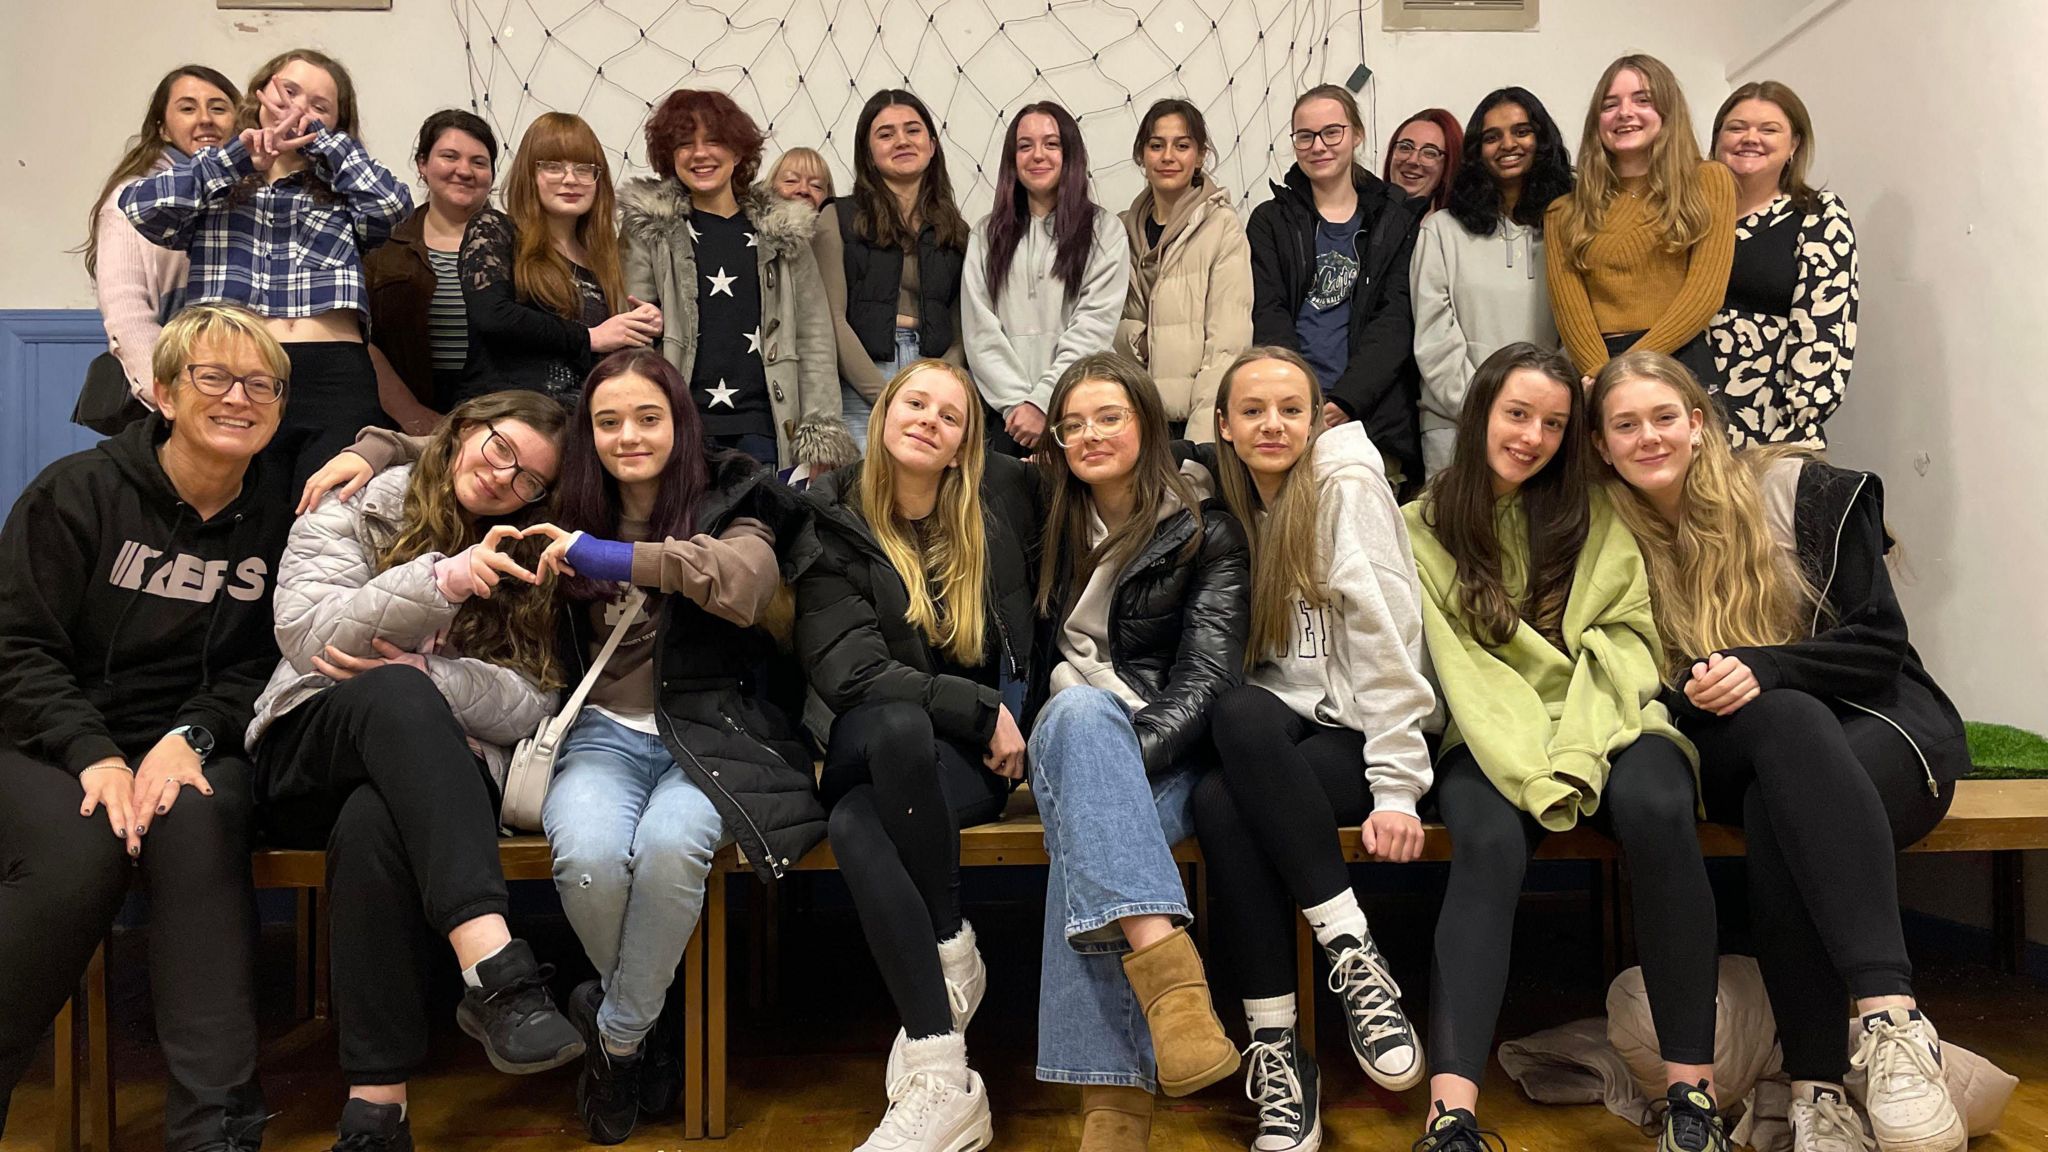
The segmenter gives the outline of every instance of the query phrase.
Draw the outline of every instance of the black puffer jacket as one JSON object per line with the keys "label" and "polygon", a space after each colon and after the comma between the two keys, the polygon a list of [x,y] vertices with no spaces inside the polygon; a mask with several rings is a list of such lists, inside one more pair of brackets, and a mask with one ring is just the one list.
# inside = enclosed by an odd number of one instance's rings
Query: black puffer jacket
{"label": "black puffer jacket", "polygon": [[[1354,242],[1359,266],[1348,327],[1349,357],[1341,377],[1327,390],[1328,398],[1365,425],[1374,445],[1402,461],[1409,478],[1422,476],[1418,414],[1421,375],[1414,359],[1410,263],[1426,205],[1354,164],[1353,179],[1365,221]],[[1252,255],[1254,343],[1301,350],[1295,321],[1315,279],[1317,211],[1307,178],[1297,166],[1290,168],[1283,183],[1272,184],[1273,198],[1255,209],[1246,228]]]}
{"label": "black puffer jacket", "polygon": [[[726,827],[763,880],[774,880],[826,836],[825,813],[817,796],[810,752],[790,718],[764,695],[770,663],[779,658],[772,638],[761,627],[743,628],[706,611],[684,595],[663,597],[654,666],[658,695],[656,724],[676,764],[715,805]],[[795,582],[820,552],[809,503],[752,459],[735,452],[711,452],[712,482],[697,510],[695,531],[716,536],[740,516],[759,520],[771,528],[784,582]],[[583,676],[592,637],[585,605],[566,605],[561,626],[564,661],[574,679]]]}
{"label": "black puffer jacket", "polygon": [[[832,718],[870,701],[914,702],[928,712],[938,735],[966,744],[984,747],[993,737],[1002,700],[996,689],[954,675],[934,674],[935,656],[923,633],[906,620],[909,593],[858,509],[860,463],[834,470],[806,491],[816,508],[821,554],[797,583],[796,649],[824,715],[808,712],[806,719],[824,744]],[[1033,586],[1038,540],[1034,527],[1039,519],[1036,476],[1028,464],[990,453],[982,488],[989,588],[985,649],[1014,680],[1030,682]]]}
{"label": "black puffer jacket", "polygon": [[[1816,460],[1778,464],[1799,469],[1792,528],[1803,573],[1822,598],[1811,619],[1809,638],[1783,645],[1726,649],[1751,669],[1761,690],[1794,689],[1882,718],[1900,731],[1915,748],[1932,791],[1966,775],[1973,767],[1962,720],[1956,708],[1926,670],[1908,638],[1907,624],[1893,589],[1885,558],[1893,543],[1884,525],[1882,481],[1875,474],[1837,468]],[[1703,715],[1676,689],[1664,695],[1682,724]]]}
{"label": "black puffer jacket", "polygon": [[[1151,541],[1118,577],[1109,623],[1111,664],[1124,684],[1149,703],[1132,717],[1149,774],[1159,774],[1180,763],[1206,739],[1210,712],[1225,690],[1239,683],[1250,624],[1249,546],[1242,526],[1219,500],[1201,506],[1201,544],[1190,554],[1185,550],[1196,529],[1195,513],[1181,508],[1161,522]],[[1078,587],[1057,588],[1051,602],[1061,606],[1056,618],[1040,617],[1036,645],[1039,654],[1027,715],[1032,718],[1050,695],[1050,670],[1062,660],[1057,643],[1060,627],[1082,590]]]}

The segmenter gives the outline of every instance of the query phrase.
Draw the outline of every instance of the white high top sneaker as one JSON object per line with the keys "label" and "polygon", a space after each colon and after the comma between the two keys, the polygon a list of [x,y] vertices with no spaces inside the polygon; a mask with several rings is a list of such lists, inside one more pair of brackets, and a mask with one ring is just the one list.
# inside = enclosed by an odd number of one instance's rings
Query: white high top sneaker
{"label": "white high top sneaker", "polygon": [[[978,950],[977,939],[971,924],[963,920],[960,931],[952,937],[939,943],[938,949],[949,1005],[953,1030],[963,1035],[984,997],[986,989],[986,968]],[[901,1052],[908,1035],[900,1028],[892,1044],[885,1072],[886,1081],[894,1083],[901,1073]]]}
{"label": "white high top sneaker", "polygon": [[1959,1152],[1967,1143],[1967,1129],[1949,1094],[1943,1074],[1940,1045],[1935,1028],[1918,1010],[1892,1008],[1871,1013],[1861,1018],[1862,1035],[1851,1058],[1851,1066],[1866,1073],[1865,1107],[1880,1152]]}
{"label": "white high top sneaker", "polygon": [[1794,1152],[1875,1152],[1877,1144],[1866,1135],[1862,1121],[1848,1102],[1846,1094],[1840,1086],[1818,1082],[1797,1081],[1793,1085],[1789,1114]]}
{"label": "white high top sneaker", "polygon": [[888,1083],[890,1106],[878,1127],[854,1152],[979,1152],[992,1142],[992,1121],[982,1078],[967,1066],[964,1038],[958,1031],[943,1035],[905,1042],[901,1047],[901,1072]]}

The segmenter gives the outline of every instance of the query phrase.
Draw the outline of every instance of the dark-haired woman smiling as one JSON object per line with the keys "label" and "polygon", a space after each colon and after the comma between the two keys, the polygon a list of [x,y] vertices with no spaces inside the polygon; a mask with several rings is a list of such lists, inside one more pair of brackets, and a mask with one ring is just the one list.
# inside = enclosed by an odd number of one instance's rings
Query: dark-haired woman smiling
{"label": "dark-haired woman smiling", "polygon": [[1550,202],[1572,189],[1572,168],[1560,130],[1535,95],[1517,87],[1490,92],[1479,104],[1463,136],[1465,155],[1450,186],[1448,211],[1432,214],[1421,226],[1411,267],[1415,355],[1422,377],[1420,420],[1425,468],[1432,478],[1450,462],[1465,393],[1479,365],[1500,347],[1521,341],[1552,349],[1558,344],[1544,264],[1543,220]]}

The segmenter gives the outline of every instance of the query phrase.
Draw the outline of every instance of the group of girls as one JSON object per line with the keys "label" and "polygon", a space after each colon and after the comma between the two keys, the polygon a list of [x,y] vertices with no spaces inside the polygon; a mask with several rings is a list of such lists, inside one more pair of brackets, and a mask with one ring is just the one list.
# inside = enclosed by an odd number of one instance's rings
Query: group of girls
{"label": "group of girls", "polygon": [[[976,1149],[990,1141],[989,1103],[963,1041],[987,977],[958,896],[958,828],[1000,816],[1016,781],[1029,778],[1050,853],[1037,1074],[1081,1087],[1084,1150],[1142,1148],[1156,1091],[1181,1096],[1247,1068],[1261,1151],[1320,1146],[1319,1074],[1295,1027],[1291,915],[1304,914],[1325,954],[1360,1067],[1393,1091],[1430,1081],[1427,1150],[1482,1148],[1475,1110],[1525,861],[1542,835],[1589,819],[1621,842],[1670,1091],[1663,1148],[1725,1148],[1713,1095],[1713,903],[1691,828],[1699,809],[1748,831],[1765,976],[1786,1038],[1800,1148],[1834,1152],[1862,1139],[1844,1095],[1839,1001],[1854,997],[1871,1122],[1885,1152],[1934,1152],[1961,1139],[1885,885],[1893,851],[1937,823],[1965,762],[1956,714],[1913,656],[1888,582],[1878,482],[1794,455],[1730,455],[1724,435],[1811,441],[1839,393],[1853,336],[1854,252],[1837,202],[1804,186],[1805,112],[1782,86],[1739,91],[1716,119],[1717,163],[1700,161],[1670,72],[1646,56],[1616,61],[1589,108],[1576,178],[1542,105],[1518,88],[1490,95],[1465,129],[1433,113],[1398,128],[1383,180],[1355,163],[1365,128],[1348,90],[1312,88],[1291,114],[1296,165],[1245,227],[1211,178],[1200,111],[1174,100],[1149,110],[1133,147],[1148,187],[1120,219],[1090,201],[1080,129],[1056,103],[1025,107],[1008,127],[993,213],[971,228],[953,201],[931,113],[909,92],[882,91],[862,109],[854,193],[822,205],[830,175],[800,156],[757,192],[762,134],[722,93],[674,92],[647,123],[651,177],[614,189],[604,150],[576,116],[537,119],[490,209],[497,143],[481,120],[437,113],[415,143],[425,206],[357,143],[353,85],[336,61],[301,50],[266,64],[242,99],[218,73],[182,68],[161,84],[132,182],[109,181],[94,234],[138,327],[114,335],[128,363],[181,273],[134,240],[189,253],[184,301],[250,317],[231,343],[244,361],[278,341],[292,397],[264,453],[307,497],[276,562],[277,671],[242,703],[267,835],[329,850],[337,1027],[350,1088],[338,1148],[411,1148],[404,1084],[426,1055],[425,969],[448,942],[468,988],[458,1019],[506,1072],[580,1064],[576,1107],[593,1140],[614,1143],[673,1102],[680,1074],[660,1030],[664,995],[700,910],[712,852],[732,839],[767,882],[829,834],[902,1021],[871,1149]],[[494,839],[507,752],[619,631],[620,638],[566,743],[544,813],[564,906],[599,975],[557,1007],[538,959],[509,932]],[[1357,823],[1371,859],[1417,859],[1425,810],[1450,826],[1454,858],[1432,966],[1429,1060],[1347,878],[1335,829]],[[1222,950],[1253,1041],[1241,1055],[1218,1023],[1170,846],[1192,833],[1210,860]],[[847,421],[867,420],[858,455],[799,494],[771,479]],[[1840,352],[1786,420],[1785,365],[1811,370],[1827,331]],[[333,468],[307,477],[381,410],[426,440],[369,434]],[[1723,328],[1715,315],[1732,266],[1757,289]],[[189,364],[157,359],[147,383],[159,407]],[[780,692],[781,643],[800,658],[808,699]],[[794,630],[771,607],[793,585]]]}

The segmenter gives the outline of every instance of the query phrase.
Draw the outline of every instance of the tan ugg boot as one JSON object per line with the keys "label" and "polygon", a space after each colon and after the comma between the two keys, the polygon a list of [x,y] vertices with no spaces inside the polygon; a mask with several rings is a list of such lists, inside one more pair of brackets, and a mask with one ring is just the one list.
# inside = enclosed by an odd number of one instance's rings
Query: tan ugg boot
{"label": "tan ugg boot", "polygon": [[1083,1124],[1079,1152],[1143,1152],[1148,1147],[1154,1101],[1153,1095],[1140,1088],[1119,1086],[1083,1086],[1080,1093]]}
{"label": "tan ugg boot", "polygon": [[1168,937],[1123,958],[1124,970],[1145,1014],[1150,1028],[1160,1090],[1168,1096],[1185,1096],[1236,1073],[1241,1057],[1215,1014],[1201,959],[1185,929],[1176,928]]}

